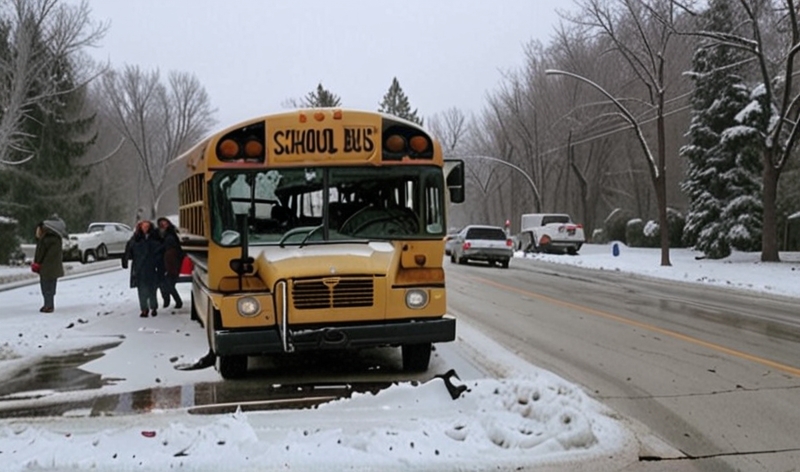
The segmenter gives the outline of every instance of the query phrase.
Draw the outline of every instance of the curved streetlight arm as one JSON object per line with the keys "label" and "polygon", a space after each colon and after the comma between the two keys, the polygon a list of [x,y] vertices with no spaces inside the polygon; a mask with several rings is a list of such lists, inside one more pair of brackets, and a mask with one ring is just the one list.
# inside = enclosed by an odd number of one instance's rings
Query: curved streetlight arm
{"label": "curved streetlight arm", "polygon": [[609,92],[595,82],[583,76],[569,72],[553,69],[545,70],[545,75],[560,75],[573,78],[589,85],[609,99],[620,112],[622,118],[630,124],[634,129],[638,141],[648,161],[652,173],[655,179],[659,178],[660,171],[645,139],[638,121],[633,115],[621,102]]}
{"label": "curved streetlight arm", "polygon": [[481,159],[499,163],[509,167],[517,171],[523,175],[528,182],[533,192],[536,201],[537,209],[541,204],[540,193],[532,178],[522,169],[514,164],[501,159],[489,156],[479,155],[467,155],[458,157],[468,159]]}

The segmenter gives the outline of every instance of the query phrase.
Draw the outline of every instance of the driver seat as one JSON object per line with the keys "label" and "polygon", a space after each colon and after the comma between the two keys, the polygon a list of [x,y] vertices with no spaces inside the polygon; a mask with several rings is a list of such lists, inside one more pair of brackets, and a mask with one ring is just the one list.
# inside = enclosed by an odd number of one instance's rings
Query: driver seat
{"label": "driver seat", "polygon": [[284,228],[290,225],[293,219],[292,214],[290,209],[286,207],[278,205],[273,205],[271,212],[271,218],[276,222],[279,227]]}

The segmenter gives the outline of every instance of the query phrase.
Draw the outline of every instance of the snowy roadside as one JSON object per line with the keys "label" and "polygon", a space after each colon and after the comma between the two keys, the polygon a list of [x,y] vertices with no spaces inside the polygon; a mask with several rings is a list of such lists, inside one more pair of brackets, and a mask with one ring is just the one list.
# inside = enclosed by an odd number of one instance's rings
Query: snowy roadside
{"label": "snowy roadside", "polygon": [[[0,266],[0,291],[8,290],[14,288],[37,283],[38,281],[38,274],[32,272],[29,265],[21,266]],[[120,269],[121,265],[119,259],[110,259],[89,264],[85,264],[78,262],[70,262],[64,263],[65,278],[61,280],[67,280],[71,277],[100,271],[109,270]]]}
{"label": "snowy roadside", "polygon": [[506,370],[508,378],[467,381],[467,391],[454,402],[440,378],[421,385],[400,383],[375,395],[362,394],[303,410],[256,412],[215,415],[193,415],[184,410],[156,411],[146,415],[91,418],[44,418],[0,421],[0,442],[4,451],[0,456],[0,467],[6,471],[34,469],[161,470],[180,467],[185,470],[428,470],[447,471],[532,469],[590,471],[619,470],[637,461],[640,446],[632,432],[616,415],[561,378],[523,362],[477,332],[468,330],[459,342],[466,342],[479,352],[492,352],[493,362]]}
{"label": "snowy roadside", "polygon": [[[376,470],[511,470],[519,467],[540,470],[620,470],[636,462],[642,448],[658,448],[657,457],[678,454],[585,394],[578,386],[524,362],[464,322],[459,325],[457,342],[489,371],[499,373],[499,378],[465,381],[466,391],[454,402],[439,378],[422,385],[400,383],[377,394],[360,394],[311,409],[193,416],[188,409],[152,411],[148,414],[87,417],[88,411],[76,411],[61,417],[0,420],[0,471],[37,469],[156,470],[178,467],[188,470],[228,469],[251,470]],[[106,378],[126,377],[102,388],[106,393],[220,380],[213,369],[186,372],[174,370],[174,364],[202,355],[206,342],[199,327],[188,320],[186,307],[174,317],[168,310],[154,320],[135,317],[135,292],[127,288],[127,271],[112,270],[101,278],[71,278],[59,284],[56,314],[45,316],[35,312],[40,303],[38,286],[32,285],[0,292],[0,315],[5,327],[0,333],[0,378],[6,381],[44,356],[111,343],[122,343],[82,367]],[[518,257],[514,263],[535,264],[539,261],[573,265],[587,269],[613,271],[799,298],[800,254],[782,254],[783,264],[760,264],[757,254],[736,254],[723,261],[695,260],[696,252],[678,249],[671,250],[673,267],[660,267],[658,250],[622,247],[618,256],[612,255],[611,246],[586,245],[578,256],[535,255]],[[38,402],[69,400],[88,393],[37,391]],[[11,395],[0,398],[4,405],[24,404],[28,400]]]}
{"label": "snowy roadside", "polygon": [[[245,470],[376,470],[473,470],[531,468],[538,470],[618,470],[636,461],[642,444],[626,422],[575,386],[548,372],[524,362],[465,323],[461,323],[456,341],[475,354],[476,362],[492,361],[491,372],[501,372],[500,378],[465,380],[468,390],[454,401],[439,377],[423,385],[402,382],[376,394],[359,394],[310,409],[211,415],[191,415],[188,409],[160,410],[141,415],[88,416],[91,411],[79,410],[60,417],[0,419],[0,471],[37,469],[162,470],[178,466],[186,470],[232,469]],[[36,285],[0,292],[0,317],[5,327],[0,333],[0,378],[6,382],[46,356],[101,345],[122,343],[81,368],[114,381],[95,392],[59,392],[46,390],[0,396],[5,407],[64,401],[104,393],[220,381],[215,370],[178,371],[173,366],[200,356],[206,348],[203,330],[188,318],[188,306],[179,311],[163,310],[157,318],[138,318],[134,291],[127,287],[127,271],[111,271],[101,277],[73,278],[59,284],[55,313],[46,316],[37,312],[40,294]],[[188,297],[185,284],[180,289]]]}
{"label": "snowy roadside", "polygon": [[613,245],[585,244],[577,256],[546,254],[525,254],[519,251],[515,255],[515,260],[524,263],[533,263],[540,261],[555,264],[565,264],[592,270],[620,272],[640,276],[704,285],[710,285],[733,289],[800,299],[800,252],[781,252],[781,263],[764,263],[760,261],[760,253],[746,253],[736,252],[727,258],[719,260],[695,259],[702,254],[690,249],[670,249],[671,266],[663,268],[660,264],[660,249],[644,248],[631,248],[620,243],[618,256],[613,255]]}

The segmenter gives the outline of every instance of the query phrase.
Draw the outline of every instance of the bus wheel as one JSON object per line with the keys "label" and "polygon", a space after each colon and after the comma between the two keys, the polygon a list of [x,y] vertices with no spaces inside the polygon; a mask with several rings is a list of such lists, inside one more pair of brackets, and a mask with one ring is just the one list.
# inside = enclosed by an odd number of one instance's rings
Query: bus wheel
{"label": "bus wheel", "polygon": [[243,378],[247,373],[247,356],[243,355],[230,355],[228,356],[218,356],[218,365],[217,367],[219,372],[224,379],[236,379]]}
{"label": "bus wheel", "polygon": [[402,345],[402,352],[403,370],[409,372],[422,372],[428,369],[432,348],[431,343],[422,343],[418,344],[406,344]]}

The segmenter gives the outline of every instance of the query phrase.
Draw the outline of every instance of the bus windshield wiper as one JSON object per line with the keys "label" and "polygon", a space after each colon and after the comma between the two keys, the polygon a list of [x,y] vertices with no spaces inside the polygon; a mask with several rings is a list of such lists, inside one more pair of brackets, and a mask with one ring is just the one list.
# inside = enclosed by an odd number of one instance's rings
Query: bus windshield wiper
{"label": "bus windshield wiper", "polygon": [[354,243],[367,244],[371,241],[368,239],[325,239],[317,241],[309,241],[312,235],[317,232],[324,227],[324,224],[315,227],[310,230],[303,239],[300,243],[298,247],[301,248],[306,245],[311,243],[316,244],[333,244]]}
{"label": "bus windshield wiper", "polygon": [[302,240],[299,245],[300,246],[297,247],[302,248],[313,234],[324,227],[324,223],[311,229]]}

